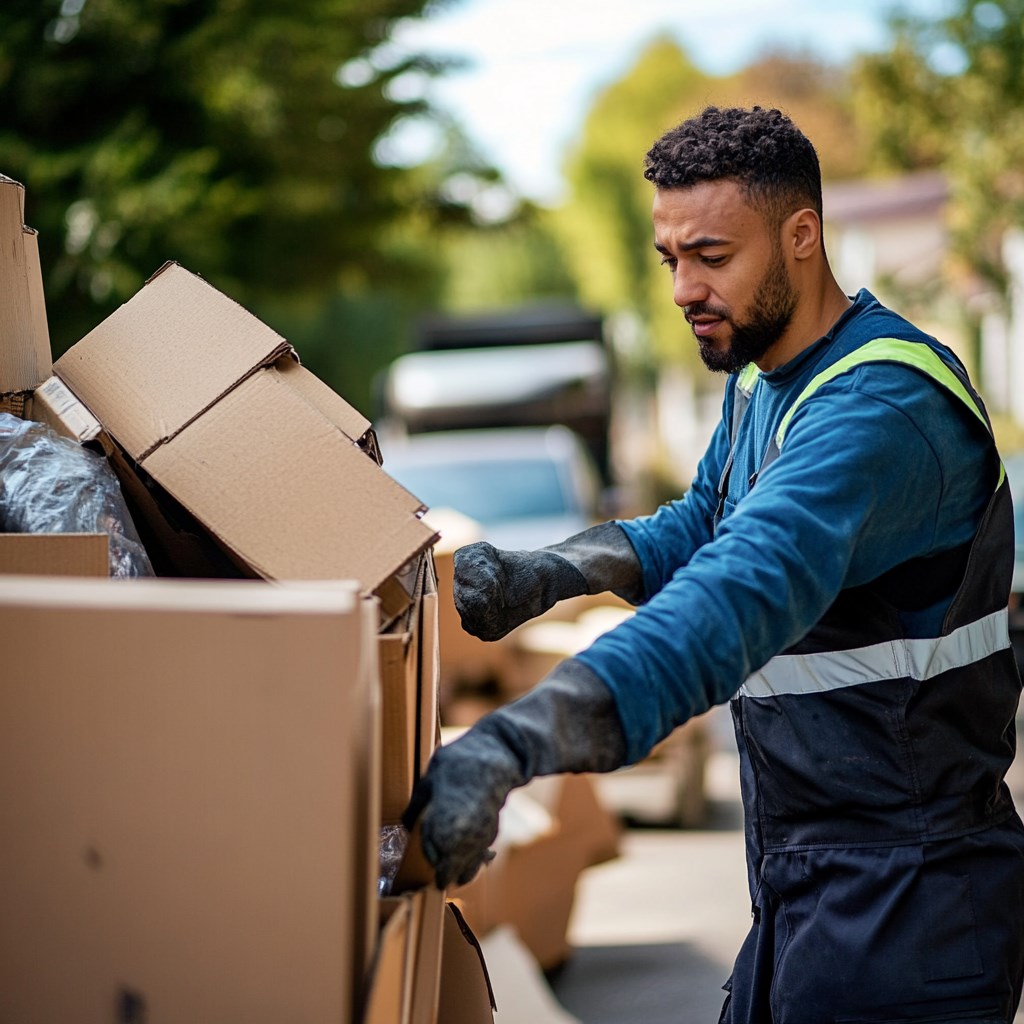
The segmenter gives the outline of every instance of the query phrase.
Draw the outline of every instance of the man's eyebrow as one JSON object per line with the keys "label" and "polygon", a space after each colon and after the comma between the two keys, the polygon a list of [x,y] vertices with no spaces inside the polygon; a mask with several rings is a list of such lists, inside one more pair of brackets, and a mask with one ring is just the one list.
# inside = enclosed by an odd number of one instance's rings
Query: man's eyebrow
{"label": "man's eyebrow", "polygon": [[[719,238],[708,236],[704,236],[692,241],[684,243],[679,246],[680,251],[687,252],[707,247],[708,248],[730,244],[727,239]],[[655,241],[654,246],[657,251],[665,255],[670,255],[669,250],[659,242]]]}

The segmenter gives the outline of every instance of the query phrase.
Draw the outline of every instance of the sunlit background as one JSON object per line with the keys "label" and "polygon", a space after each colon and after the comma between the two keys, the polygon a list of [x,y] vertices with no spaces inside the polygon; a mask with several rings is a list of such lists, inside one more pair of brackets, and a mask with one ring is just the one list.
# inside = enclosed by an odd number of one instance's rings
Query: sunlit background
{"label": "sunlit background", "polygon": [[841,281],[850,291],[866,286],[949,341],[971,365],[997,418],[1004,446],[1017,447],[1022,408],[1021,226],[1024,222],[1024,85],[1021,0],[916,0],[896,8],[882,0],[835,3],[641,0],[601,4],[531,0],[310,0],[304,3],[88,0],[5,3],[0,15],[0,171],[27,185],[26,221],[39,232],[54,353],[67,348],[136,290],[166,260],[177,260],[250,308],[296,345],[305,362],[366,414],[380,418],[381,374],[395,357],[414,349],[421,319],[428,314],[513,309],[542,301],[572,303],[607,319],[619,381],[631,384],[629,422],[646,430],[642,455],[630,440],[617,464],[644,503],[686,484],[719,386],[699,370],[649,243],[649,187],[639,172],[644,151],[664,129],[708,103],[775,104],[787,110],[818,144],[826,179],[829,250]]}
{"label": "sunlit background", "polygon": [[[598,517],[638,514],[685,490],[720,408],[722,381],[702,369],[651,242],[651,190],[641,173],[644,152],[663,131],[709,104],[779,105],[818,147],[825,183],[826,245],[839,282],[851,294],[864,287],[955,348],[987,400],[1012,483],[1024,485],[1024,0],[644,0],[5,0],[0,6],[0,172],[26,186],[25,222],[38,233],[49,329],[56,358],[129,298],[167,261],[177,261],[256,314],[294,345],[305,364],[375,422],[385,467],[436,512],[451,504],[441,535],[449,546],[485,534],[508,548],[555,542]],[[672,940],[662,952],[690,948],[691,975],[673,959],[668,973],[681,985],[703,978],[702,1003],[687,989],[692,1019],[713,1019],[721,980],[746,922],[737,811],[731,820],[687,841],[687,871],[667,832],[631,846],[582,894],[573,940],[584,945]],[[588,642],[624,609],[588,608],[604,617],[542,623],[514,645],[469,645],[451,607],[440,628],[443,724],[465,726],[486,707],[532,685],[555,661]],[[723,790],[709,755],[727,745],[713,721],[686,724],[654,761],[658,825],[707,825],[709,796],[735,795],[735,765],[728,763]],[[644,961],[591,959],[587,984],[641,973],[660,947],[644,947]],[[600,1020],[660,1019],[609,1005]],[[663,1020],[679,1020],[676,988],[666,991]],[[1024,545],[1019,545],[1014,605],[1024,591]],[[620,793],[615,808],[638,812],[631,793]]]}

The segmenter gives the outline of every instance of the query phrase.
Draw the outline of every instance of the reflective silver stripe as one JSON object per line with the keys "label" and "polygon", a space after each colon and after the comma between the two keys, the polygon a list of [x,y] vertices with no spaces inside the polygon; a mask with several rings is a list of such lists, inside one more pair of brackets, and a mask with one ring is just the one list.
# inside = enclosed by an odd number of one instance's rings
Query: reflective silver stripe
{"label": "reflective silver stripe", "polygon": [[896,640],[854,649],[801,655],[778,655],[749,677],[736,696],[767,698],[783,695],[813,694],[877,681],[906,678],[924,681],[947,671],[977,662],[1010,646],[1007,609],[1002,609],[960,628],[945,637]]}

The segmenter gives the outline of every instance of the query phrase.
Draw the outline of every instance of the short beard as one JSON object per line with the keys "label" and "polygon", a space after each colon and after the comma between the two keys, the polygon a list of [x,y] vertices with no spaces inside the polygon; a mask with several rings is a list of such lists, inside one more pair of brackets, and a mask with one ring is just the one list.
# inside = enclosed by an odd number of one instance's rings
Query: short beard
{"label": "short beard", "polygon": [[[764,356],[780,339],[792,321],[798,301],[798,295],[791,282],[781,251],[777,251],[773,260],[756,288],[751,305],[751,319],[743,323],[724,317],[733,329],[729,346],[723,351],[715,350],[709,341],[698,337],[699,354],[706,367],[713,372],[735,373]],[[694,316],[708,313],[721,316],[723,311],[696,305],[687,309],[687,315]]]}

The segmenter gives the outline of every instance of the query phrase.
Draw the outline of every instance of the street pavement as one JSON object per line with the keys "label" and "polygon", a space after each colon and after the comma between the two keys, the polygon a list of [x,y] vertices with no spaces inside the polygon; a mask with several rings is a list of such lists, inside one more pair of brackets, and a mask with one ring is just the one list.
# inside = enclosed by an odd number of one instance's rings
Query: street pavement
{"label": "street pavement", "polygon": [[[712,809],[707,827],[699,830],[628,829],[623,836],[621,857],[585,871],[579,882],[569,934],[575,953],[548,981],[560,1006],[582,1024],[716,1024],[724,997],[721,989],[750,922],[735,749],[719,729],[719,740],[708,764],[707,787]],[[1024,807],[1024,758],[1019,758],[1008,778],[1019,807]],[[502,1017],[499,1006],[495,1024],[520,1024]],[[1024,1024],[1024,1012],[1019,1012],[1014,1024]]]}

